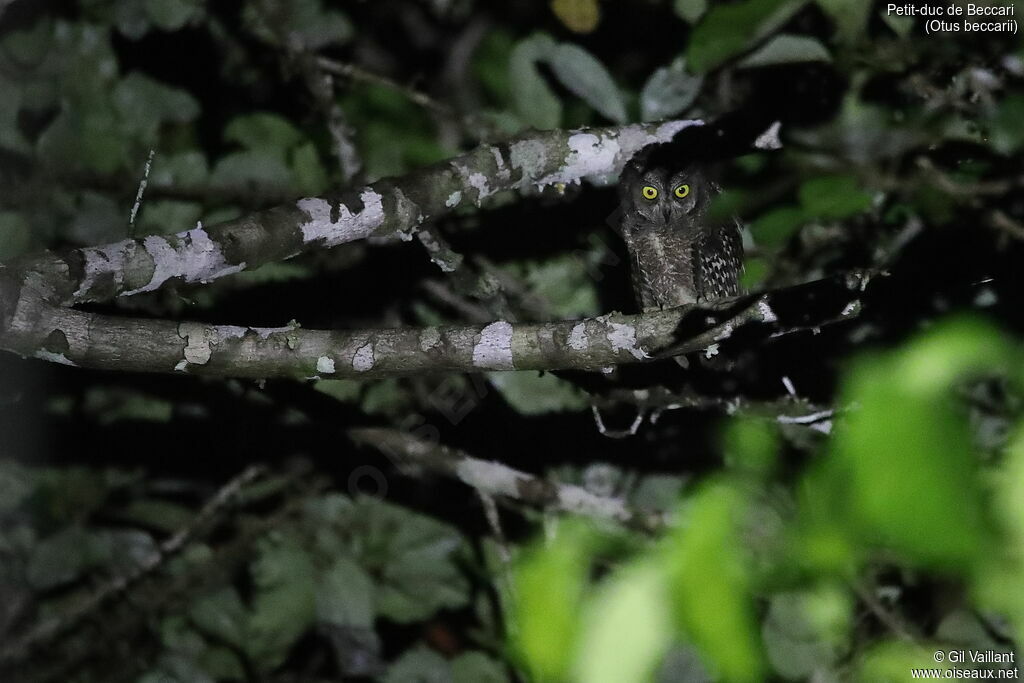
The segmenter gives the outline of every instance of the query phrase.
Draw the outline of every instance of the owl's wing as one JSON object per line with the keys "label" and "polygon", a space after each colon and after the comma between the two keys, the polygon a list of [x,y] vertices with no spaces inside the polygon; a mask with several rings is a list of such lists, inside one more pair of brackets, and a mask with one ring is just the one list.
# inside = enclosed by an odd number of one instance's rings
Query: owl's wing
{"label": "owl's wing", "polygon": [[739,294],[739,277],[743,270],[743,248],[738,219],[724,225],[710,226],[701,231],[697,246],[697,254],[695,259],[697,287],[699,300],[710,301]]}

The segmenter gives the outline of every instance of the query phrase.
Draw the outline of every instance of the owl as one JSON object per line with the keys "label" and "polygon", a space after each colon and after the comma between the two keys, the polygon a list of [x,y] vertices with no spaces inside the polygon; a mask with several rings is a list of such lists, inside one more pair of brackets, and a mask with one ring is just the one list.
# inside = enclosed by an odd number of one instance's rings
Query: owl
{"label": "owl", "polygon": [[698,165],[689,165],[678,171],[661,165],[649,166],[647,156],[641,156],[627,163],[619,184],[623,215],[618,228],[630,255],[633,288],[639,306],[644,311],[718,299],[739,293],[739,276],[742,271],[743,246],[737,221],[715,222],[708,219],[708,209],[711,199],[719,191]]}

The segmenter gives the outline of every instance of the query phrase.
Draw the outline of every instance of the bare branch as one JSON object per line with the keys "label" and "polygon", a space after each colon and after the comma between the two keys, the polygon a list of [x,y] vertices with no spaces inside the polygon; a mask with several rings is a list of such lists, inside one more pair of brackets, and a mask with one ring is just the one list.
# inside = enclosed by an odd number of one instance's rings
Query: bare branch
{"label": "bare branch", "polygon": [[433,470],[455,478],[485,494],[515,499],[534,505],[616,522],[645,531],[657,530],[667,523],[663,515],[631,508],[622,499],[599,496],[579,486],[555,483],[497,462],[478,459],[458,450],[422,440],[404,432],[383,428],[361,428],[348,431],[355,443],[371,446],[391,455],[411,459]]}
{"label": "bare branch", "polygon": [[[619,172],[626,161],[647,145],[671,140],[676,133],[698,121],[673,121],[657,124],[534,133],[503,144],[481,146],[466,154],[415,171],[401,178],[381,180],[356,191],[337,196],[303,199],[208,228],[201,226],[173,235],[158,235],[58,253],[46,253],[18,263],[18,281],[36,272],[50,285],[50,303],[63,305],[99,301],[156,290],[169,282],[204,283],[267,263],[282,260],[312,249],[326,248],[372,236],[410,239],[415,228],[468,202],[477,205],[498,192],[559,183],[577,183],[584,179],[603,180]],[[0,316],[0,335],[6,322]],[[9,292],[0,297],[18,297]]]}
{"label": "bare branch", "polygon": [[353,330],[303,330],[294,324],[279,328],[258,328],[146,319],[119,318],[47,304],[48,288],[38,275],[31,279],[12,309],[0,346],[10,351],[68,365],[101,369],[261,378],[280,377],[365,378],[433,372],[504,370],[591,370],[706,350],[708,346],[775,337],[852,318],[859,312],[859,299],[872,273],[852,272],[801,285],[719,301],[703,306],[690,305],[635,315],[609,314],[581,320],[534,323],[491,322],[485,325]]}

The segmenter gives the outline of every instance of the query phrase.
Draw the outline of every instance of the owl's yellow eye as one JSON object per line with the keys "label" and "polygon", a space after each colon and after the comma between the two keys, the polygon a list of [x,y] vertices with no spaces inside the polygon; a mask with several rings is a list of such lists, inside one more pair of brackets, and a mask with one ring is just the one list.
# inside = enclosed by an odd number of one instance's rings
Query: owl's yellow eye
{"label": "owl's yellow eye", "polygon": [[642,188],[642,193],[643,197],[649,200],[652,200],[656,198],[658,194],[658,190],[654,187],[649,185]]}
{"label": "owl's yellow eye", "polygon": [[689,195],[690,190],[690,186],[687,184],[681,184],[675,188],[674,193],[676,197],[680,198],[684,198]]}

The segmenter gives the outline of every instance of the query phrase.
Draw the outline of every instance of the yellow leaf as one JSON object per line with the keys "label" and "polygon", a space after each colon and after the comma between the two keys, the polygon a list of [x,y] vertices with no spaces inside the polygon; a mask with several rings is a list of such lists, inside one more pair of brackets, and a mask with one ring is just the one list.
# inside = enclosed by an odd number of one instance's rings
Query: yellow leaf
{"label": "yellow leaf", "polygon": [[599,23],[600,15],[598,0],[552,0],[551,5],[553,12],[567,28],[576,33],[588,33],[593,31]]}

